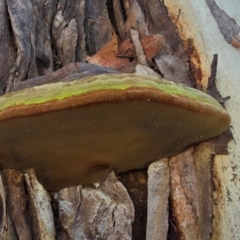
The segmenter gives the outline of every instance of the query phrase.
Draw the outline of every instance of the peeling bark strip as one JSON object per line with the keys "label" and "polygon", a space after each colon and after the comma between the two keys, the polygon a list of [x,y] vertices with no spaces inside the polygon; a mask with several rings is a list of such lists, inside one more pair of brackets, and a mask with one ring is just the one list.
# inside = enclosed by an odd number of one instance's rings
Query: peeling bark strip
{"label": "peeling bark strip", "polygon": [[17,235],[20,239],[32,239],[31,227],[29,221],[27,211],[27,194],[26,190],[24,186],[24,178],[22,173],[16,170],[12,170],[8,169],[10,170],[4,170],[4,178],[6,187],[7,197],[8,210],[15,227]]}
{"label": "peeling bark strip", "polygon": [[[112,36],[112,30],[111,25],[107,23],[108,20],[108,14],[106,6],[106,0],[87,0],[86,3],[86,8],[85,12],[86,16],[86,26],[85,24],[86,30],[86,35],[87,49],[88,55],[93,55],[107,43],[111,40]],[[107,21],[102,20],[106,18]]]}
{"label": "peeling bark strip", "polygon": [[170,197],[173,210],[172,209],[176,224],[176,227],[179,233],[178,240],[186,240],[201,239],[199,235],[199,195],[196,176],[195,174],[196,172],[194,165],[193,158],[193,150],[194,149],[190,148],[183,153],[171,158],[170,163],[171,189],[171,193]]}
{"label": "peeling bark strip", "polygon": [[[4,179],[6,187],[7,197],[8,209],[11,219],[7,219],[9,232],[8,235],[10,238],[5,239],[15,239],[15,235],[19,239],[24,239],[29,240],[33,239],[44,240],[49,239],[47,240],[55,239],[55,231],[54,224],[51,207],[49,200],[48,194],[38,182],[37,182],[35,174],[32,170],[25,174],[25,175],[18,171],[9,169],[10,170],[4,170]],[[12,220],[14,225],[14,230],[11,226],[11,220]],[[26,190],[25,183],[28,186]]]}
{"label": "peeling bark strip", "polygon": [[124,40],[124,26],[125,22],[122,9],[121,5],[120,0],[113,0],[113,4],[114,14],[116,22],[117,28],[118,28],[118,32],[122,41]]}
{"label": "peeling bark strip", "polygon": [[235,41],[239,42],[240,45],[240,27],[235,20],[235,19],[229,16],[228,15],[224,10],[220,9],[215,0],[206,0],[206,2],[214,18],[218,25],[219,29],[221,32],[224,38],[228,43],[232,43],[234,37],[235,39]]}
{"label": "peeling bark strip", "polygon": [[50,35],[50,28],[52,23],[53,15],[55,10],[53,1],[48,1],[45,3],[34,2],[30,0],[24,1],[16,1],[8,0],[7,4],[14,36],[17,48],[17,57],[15,63],[10,72],[7,87],[7,92],[11,89],[12,85],[16,82],[21,82],[27,78],[31,78],[51,72],[53,70],[52,51],[52,43]]}
{"label": "peeling bark strip", "polygon": [[199,239],[209,240],[211,239],[212,231],[213,206],[213,197],[212,190],[213,192],[212,179],[212,166],[213,164],[212,159],[215,153],[214,148],[214,144],[209,141],[208,142],[199,144],[194,150],[193,155],[196,172],[197,185],[199,200],[198,198],[199,206],[199,214],[198,218],[199,226]]}
{"label": "peeling bark strip", "polygon": [[124,36],[123,34],[124,39],[130,37],[130,33],[131,29],[134,29],[139,32],[139,34],[140,38],[141,38],[149,34],[149,32],[145,18],[144,14],[138,3],[138,1],[134,0],[132,0],[131,3],[130,13],[129,14],[124,27]]}
{"label": "peeling bark strip", "polygon": [[49,240],[55,240],[55,229],[52,209],[49,194],[37,180],[36,177],[34,170],[30,170],[25,174],[24,175],[28,193],[29,208],[29,212],[28,212],[30,220],[32,233],[33,235],[33,239],[44,240],[48,239]]}
{"label": "peeling bark strip", "polygon": [[74,232],[76,231],[75,224],[75,220],[79,213],[79,208],[81,207],[81,203],[82,199],[81,194],[82,186],[75,186],[77,187],[72,187],[63,189],[60,191],[52,194],[53,197],[56,202],[58,215],[59,217],[59,226],[57,226],[58,230],[57,239],[60,240],[74,239]]}
{"label": "peeling bark strip", "polygon": [[3,240],[7,239],[7,238],[8,224],[9,226],[7,219],[6,201],[6,193],[4,189],[3,180],[2,182],[2,177],[0,174],[0,236],[1,240]]}
{"label": "peeling bark strip", "polygon": [[[84,20],[84,1],[78,1],[78,4],[73,4],[69,1],[65,4],[61,1],[56,8],[54,1],[48,1],[44,3],[28,1],[20,2],[22,1],[13,1],[9,0],[7,4],[15,40],[17,47],[17,57],[15,63],[10,72],[10,75],[8,79],[7,92],[11,89],[14,83],[23,81],[23,80],[43,75],[52,71],[54,67],[53,58],[53,51],[58,53],[59,56],[54,57],[61,60],[60,65],[65,65],[70,62],[73,62],[77,59],[84,61],[86,56],[85,51],[85,40],[83,20]],[[53,39],[51,39],[51,30],[53,33]],[[57,28],[56,25],[64,27]],[[57,64],[55,59],[55,66]]]}
{"label": "peeling bark strip", "polygon": [[85,35],[84,30],[85,4],[85,0],[81,0],[76,2],[69,1],[63,0],[65,1],[59,1],[57,6],[57,10],[53,21],[52,30],[53,38],[56,45],[57,56],[54,56],[60,60],[59,65],[64,66],[71,62],[78,61],[85,61],[86,54],[85,49]]}
{"label": "peeling bark strip", "polygon": [[167,239],[168,229],[168,203],[169,195],[170,187],[169,189],[170,179],[169,172],[168,157],[155,162],[150,165],[148,169],[148,200],[147,229],[146,240],[162,240]]}
{"label": "peeling bark strip", "polygon": [[33,35],[34,37],[33,30],[33,15],[32,10],[33,8],[31,0],[23,1],[24,0],[16,1],[8,0],[8,10],[10,17],[14,35],[16,43],[18,48],[17,57],[14,65],[10,72],[10,76],[8,80],[8,84],[7,91],[9,91],[12,86],[12,82],[19,82],[25,79],[29,70],[31,60],[32,46],[32,40],[30,36]]}
{"label": "peeling bark strip", "polygon": [[13,65],[16,57],[16,53],[14,50],[14,39],[13,39],[10,27],[10,23],[8,15],[7,5],[5,0],[0,0],[0,52],[0,97],[5,91],[7,80],[9,76],[9,72]]}

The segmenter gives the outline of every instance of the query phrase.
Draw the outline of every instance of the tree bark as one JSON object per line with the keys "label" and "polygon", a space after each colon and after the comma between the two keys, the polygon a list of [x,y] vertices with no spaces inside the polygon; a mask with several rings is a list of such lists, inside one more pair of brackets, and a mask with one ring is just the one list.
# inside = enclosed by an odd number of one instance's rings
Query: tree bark
{"label": "tree bark", "polygon": [[155,58],[143,63],[151,67],[144,67],[138,62],[135,71],[144,74],[160,75],[169,80],[198,88],[209,93],[226,106],[232,117],[233,141],[229,130],[221,136],[193,146],[181,154],[170,159],[160,160],[149,167],[147,175],[147,170],[138,170],[122,174],[116,178],[113,173],[97,189],[81,186],[73,186],[54,193],[47,192],[37,181],[35,174],[31,170],[24,174],[14,170],[3,170],[0,180],[0,239],[147,239],[239,239],[240,211],[239,206],[240,188],[238,182],[240,174],[239,158],[240,151],[237,147],[240,141],[239,112],[239,71],[240,57],[239,53],[240,41],[240,0],[228,2],[221,0],[206,0],[195,4],[191,1],[155,0],[90,0],[70,1],[64,0],[36,1],[30,0],[24,1],[0,0],[0,95],[27,87],[60,81],[69,81],[92,75],[119,71],[86,63],[87,55],[94,55],[112,40],[115,31],[118,36],[118,41],[122,42],[131,35],[130,30],[137,31],[140,39],[151,34],[162,34],[166,42]]}
{"label": "tree bark", "polygon": [[[223,145],[219,142],[215,144],[210,163],[210,179],[212,187],[211,193],[212,211],[213,216],[212,221],[212,232],[211,239],[237,239],[240,233],[238,227],[240,218],[239,217],[240,211],[238,204],[240,193],[240,187],[237,179],[240,174],[239,169],[239,163],[238,159],[240,155],[238,146],[240,130],[238,124],[240,117],[238,109],[239,97],[239,79],[238,66],[240,62],[239,47],[240,21],[240,16],[237,10],[240,6],[239,1],[233,1],[227,6],[225,1],[220,0],[216,1],[212,0],[207,0],[197,4],[190,1],[177,1],[166,0],[165,4],[169,12],[169,17],[174,18],[176,9],[181,9],[181,15],[177,24],[178,31],[181,38],[187,44],[192,43],[192,52],[190,52],[190,58],[196,69],[195,73],[200,73],[201,79],[199,79],[206,90],[212,69],[211,64],[214,54],[218,54],[218,59],[216,76],[216,84],[218,89],[223,97],[231,97],[225,104],[226,108],[230,114],[232,119],[232,131],[234,140],[229,142],[228,147],[229,154],[227,154]],[[211,152],[211,147],[205,150]],[[205,170],[202,176],[205,178]]]}

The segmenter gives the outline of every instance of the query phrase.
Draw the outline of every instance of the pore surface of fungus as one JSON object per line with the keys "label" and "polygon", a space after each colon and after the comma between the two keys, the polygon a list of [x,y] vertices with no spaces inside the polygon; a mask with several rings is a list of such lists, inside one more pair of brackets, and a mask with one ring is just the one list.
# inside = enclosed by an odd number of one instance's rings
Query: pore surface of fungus
{"label": "pore surface of fungus", "polygon": [[161,79],[133,74],[105,74],[65,83],[63,82],[48,84],[22,90],[5,95],[0,98],[0,168],[15,168],[23,171],[30,168],[34,168],[40,181],[48,190],[58,190],[64,187],[79,184],[89,184],[104,179],[110,171],[121,172],[145,167],[150,163],[163,157],[170,157],[180,152],[190,144],[216,136],[228,128],[230,122],[230,118],[226,111],[212,97],[194,89],[186,87]]}

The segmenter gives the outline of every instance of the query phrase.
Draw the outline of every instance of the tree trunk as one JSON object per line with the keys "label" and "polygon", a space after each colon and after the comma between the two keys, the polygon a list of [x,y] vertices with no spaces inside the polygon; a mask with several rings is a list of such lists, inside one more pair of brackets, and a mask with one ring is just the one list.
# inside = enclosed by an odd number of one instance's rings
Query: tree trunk
{"label": "tree trunk", "polygon": [[[169,159],[161,159],[149,166],[148,170],[137,170],[121,174],[116,178],[112,172],[103,183],[96,187],[72,186],[57,192],[48,192],[38,183],[33,169],[25,173],[10,169],[2,170],[0,185],[1,214],[0,221],[0,239],[169,239],[238,239],[240,220],[239,197],[240,199],[239,170],[239,161],[240,153],[238,148],[240,131],[238,122],[240,118],[238,109],[239,103],[238,71],[240,62],[239,50],[240,46],[240,0],[228,2],[221,0],[206,0],[199,3],[182,0],[176,1],[115,0],[43,1],[24,1],[0,0],[0,95],[27,87],[65,80],[70,81],[91,75],[118,71],[137,72],[160,75],[169,80],[200,89],[212,95],[227,108],[232,118],[232,135],[229,129],[220,136],[190,147],[183,153]],[[130,37],[137,53],[131,58],[138,59],[131,61],[121,59],[120,66],[115,58],[115,69],[111,69],[113,62],[103,56],[107,49],[112,51],[114,39],[117,45]],[[148,35],[158,37],[157,43],[153,43],[156,54],[149,59],[141,40]],[[87,64],[86,60],[91,63],[103,64],[103,67]],[[6,160],[0,156],[0,161]]]}

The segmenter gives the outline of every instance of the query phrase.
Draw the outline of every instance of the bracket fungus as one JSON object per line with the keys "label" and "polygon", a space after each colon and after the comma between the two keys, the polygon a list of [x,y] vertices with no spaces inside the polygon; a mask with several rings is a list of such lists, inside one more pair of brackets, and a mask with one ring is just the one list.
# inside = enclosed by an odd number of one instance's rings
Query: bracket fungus
{"label": "bracket fungus", "polygon": [[10,93],[0,97],[0,168],[12,168],[24,171],[30,168],[34,168],[39,180],[48,190],[58,190],[65,187],[78,184],[88,184],[103,180],[110,171],[121,172],[145,167],[150,163],[161,158],[176,155],[193,143],[213,137],[220,134],[230,126],[230,117],[220,104],[210,96],[198,90],[182,86],[169,81],[153,77],[134,74],[104,74],[74,81],[47,84]]}

